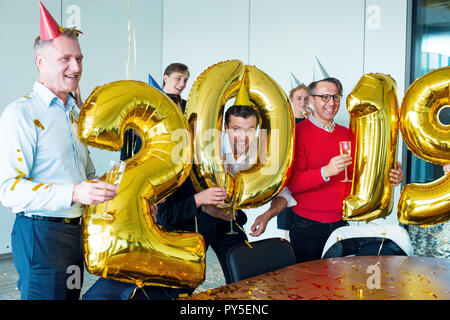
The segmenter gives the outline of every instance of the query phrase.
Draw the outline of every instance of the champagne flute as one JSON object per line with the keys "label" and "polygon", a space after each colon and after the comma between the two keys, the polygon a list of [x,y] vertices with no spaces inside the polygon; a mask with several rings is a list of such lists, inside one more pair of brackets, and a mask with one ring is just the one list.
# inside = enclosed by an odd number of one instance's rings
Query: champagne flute
{"label": "champagne flute", "polygon": [[[343,155],[346,153],[349,155],[351,155],[351,141],[340,141],[339,144],[340,150],[340,154]],[[347,168],[346,166],[345,169],[345,179],[340,182],[352,182],[352,180],[348,179]]]}
{"label": "champagne flute", "polygon": [[234,197],[234,193],[233,195],[231,205],[231,209],[230,214],[232,214],[232,219],[230,221],[230,231],[225,234],[230,235],[238,234],[238,232],[234,231],[233,226],[235,218],[236,213],[234,207],[234,202],[235,198]]}
{"label": "champagne flute", "polygon": [[[110,160],[109,167],[110,168],[106,173],[106,182],[110,184],[114,184],[115,186],[119,186],[120,183],[124,172],[126,163],[123,161]],[[104,213],[100,214],[96,213],[95,218],[98,218],[106,220],[112,220],[113,216],[107,213],[109,201],[107,201],[105,205]]]}
{"label": "champagne flute", "polygon": [[[222,170],[221,168],[217,170],[216,169],[214,173],[215,175],[215,179],[218,187],[223,188],[226,190],[227,188],[227,174],[226,170]],[[230,207],[230,203],[228,203],[224,202],[226,203],[216,205],[216,207],[223,209],[227,209]],[[225,169],[225,165],[224,163],[224,167]]]}
{"label": "champagne flute", "polygon": [[[223,170],[217,170],[216,173],[216,180],[218,184],[218,186],[224,188],[226,191],[227,187],[227,165],[225,161],[223,163]],[[234,201],[234,193],[232,199],[231,203],[226,203],[221,205],[217,205],[218,208],[226,209],[230,209],[231,208],[232,220],[230,220],[230,231],[225,234],[229,235],[238,234],[236,233],[238,232],[234,231],[233,226],[235,215],[235,210],[233,209]]]}

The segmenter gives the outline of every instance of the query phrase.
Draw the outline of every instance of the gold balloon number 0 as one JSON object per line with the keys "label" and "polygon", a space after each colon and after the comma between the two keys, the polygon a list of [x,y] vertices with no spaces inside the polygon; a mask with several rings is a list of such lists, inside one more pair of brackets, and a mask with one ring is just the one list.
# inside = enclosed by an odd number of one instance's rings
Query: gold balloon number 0
{"label": "gold balloon number 0", "polygon": [[[82,230],[83,234],[84,257],[88,271],[99,276],[142,285],[159,285],[173,287],[196,287],[204,280],[205,264],[205,245],[202,237],[199,233],[177,232],[168,232],[154,224],[150,214],[150,205],[167,196],[183,183],[188,176],[191,166],[192,144],[187,123],[181,110],[165,94],[143,82],[133,81],[117,81],[95,88],[84,104],[79,118],[79,134],[81,141],[90,146],[118,152],[123,144],[124,130],[131,128],[138,132],[142,140],[141,150],[133,157],[125,161],[126,165],[117,196],[106,204],[93,205],[87,206],[84,213]],[[99,217],[99,213],[104,212],[106,207],[110,220]],[[180,141],[173,138],[183,136],[183,131],[185,136]]]}
{"label": "gold balloon number 0", "polygon": [[241,87],[246,88],[250,102],[258,112],[260,116],[259,131],[259,149],[257,162],[245,170],[237,172],[235,178],[226,173],[226,188],[228,192],[228,203],[234,197],[231,205],[233,210],[258,207],[268,202],[279,193],[288,177],[288,171],[292,163],[294,146],[294,122],[293,113],[287,96],[278,84],[269,76],[254,66],[244,65],[240,60],[231,60],[218,63],[208,68],[197,78],[192,87],[186,107],[185,113],[193,134],[194,144],[194,162],[191,174],[191,178],[197,191],[221,185],[217,175],[218,171],[226,172],[223,167],[221,151],[222,123],[225,105],[227,101],[235,97]]}
{"label": "gold balloon number 0", "polygon": [[[442,165],[450,163],[450,126],[442,124],[438,117],[439,111],[449,103],[450,67],[446,67],[432,71],[416,80],[408,89],[402,102],[399,118],[397,110],[396,84],[390,76],[379,74],[364,75],[348,97],[347,106],[351,115],[350,126],[355,138],[355,164],[352,189],[350,195],[344,200],[343,217],[347,220],[363,220],[368,221],[388,215],[393,208],[393,189],[388,181],[390,168],[395,166],[397,144],[398,126],[409,149],[417,156],[425,160]],[[400,223],[426,226],[447,221],[450,216],[450,176],[446,175],[438,180],[426,184],[413,183],[406,185],[402,190],[398,205],[398,215]]]}

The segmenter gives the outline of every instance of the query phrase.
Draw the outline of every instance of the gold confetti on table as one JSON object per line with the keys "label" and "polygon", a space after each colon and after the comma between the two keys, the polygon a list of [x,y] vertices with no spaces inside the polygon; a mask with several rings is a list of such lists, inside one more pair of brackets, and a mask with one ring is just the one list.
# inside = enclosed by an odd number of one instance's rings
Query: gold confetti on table
{"label": "gold confetti on table", "polygon": [[[450,273],[446,272],[450,266],[450,260],[429,257],[385,256],[369,256],[365,257],[356,257],[336,258],[311,261],[290,266],[266,273],[228,285],[202,292],[183,298],[189,300],[201,299],[228,300],[241,299],[254,300],[276,299],[307,300],[340,300],[344,299],[373,300],[443,299],[448,300],[450,296],[448,289],[450,285]],[[367,266],[376,265],[381,269],[380,288],[369,288],[367,280],[372,274],[366,272]]]}

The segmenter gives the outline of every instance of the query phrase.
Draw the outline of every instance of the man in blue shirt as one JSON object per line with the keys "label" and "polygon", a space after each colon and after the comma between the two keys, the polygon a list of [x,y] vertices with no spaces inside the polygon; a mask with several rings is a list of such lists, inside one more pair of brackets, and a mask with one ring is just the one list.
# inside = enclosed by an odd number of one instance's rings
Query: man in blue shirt
{"label": "man in blue shirt", "polygon": [[[82,55],[78,40],[79,31],[72,29],[63,29],[55,38],[42,40],[38,37],[35,43],[35,60],[39,73],[39,82],[35,82],[32,92],[8,105],[0,118],[0,149],[2,153],[0,160],[0,200],[4,206],[11,207],[16,216],[12,234],[12,250],[14,262],[19,275],[18,287],[21,292],[21,299],[79,299],[83,272],[83,265],[80,221],[84,205],[96,204],[113,199],[118,187],[94,179],[95,171],[87,149],[78,138],[78,108],[75,101],[69,94],[77,89],[82,72]],[[75,275],[81,278],[71,281],[70,277]]]}

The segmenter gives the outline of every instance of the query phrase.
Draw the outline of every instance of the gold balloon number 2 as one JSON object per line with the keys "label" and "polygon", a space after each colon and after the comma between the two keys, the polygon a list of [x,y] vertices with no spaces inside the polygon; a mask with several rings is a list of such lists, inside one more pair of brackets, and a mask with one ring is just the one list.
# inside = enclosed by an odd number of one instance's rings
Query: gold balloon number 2
{"label": "gold balloon number 2", "polygon": [[[199,233],[177,232],[168,232],[153,223],[150,213],[150,205],[157,202],[172,192],[183,183],[188,176],[191,166],[192,144],[187,123],[181,110],[163,93],[147,84],[137,81],[116,81],[94,89],[82,108],[79,121],[79,134],[81,141],[90,146],[118,152],[123,144],[124,130],[131,128],[138,132],[142,140],[142,147],[135,156],[127,160],[117,197],[105,204],[87,206],[84,213],[82,226],[84,255],[88,271],[99,276],[137,284],[141,286],[154,284],[172,287],[197,286],[204,280],[205,264],[205,245],[202,237]],[[110,220],[101,218],[98,214],[105,211],[106,205]],[[179,136],[185,134],[180,141],[172,137]]]}
{"label": "gold balloon number 2", "polygon": [[[343,217],[347,220],[363,220],[368,221],[386,216],[391,212],[393,205],[393,191],[389,179],[389,171],[395,164],[397,145],[398,125],[400,128],[403,139],[411,151],[417,156],[427,161],[442,165],[450,163],[450,126],[439,121],[438,115],[441,109],[449,105],[450,88],[450,67],[444,67],[428,73],[415,81],[407,90],[403,99],[399,117],[397,104],[396,85],[390,76],[379,74],[364,75],[348,97],[347,106],[351,116],[350,125],[355,137],[355,164],[351,194],[344,200]],[[398,216],[401,223],[425,226],[445,222],[450,218],[450,176],[448,174],[435,181],[423,184],[415,183],[407,184],[402,190],[398,205]]]}

